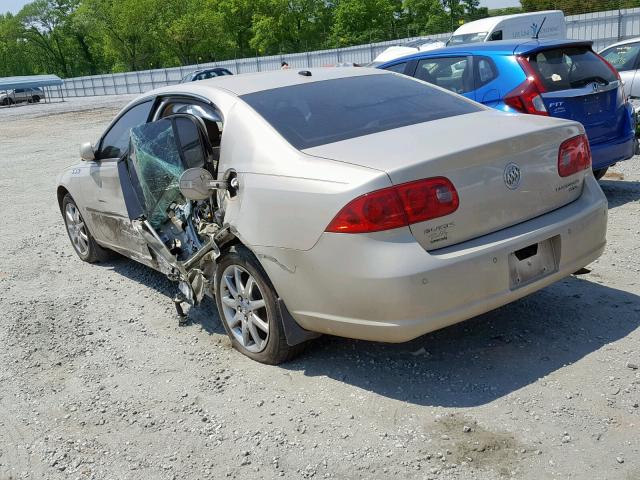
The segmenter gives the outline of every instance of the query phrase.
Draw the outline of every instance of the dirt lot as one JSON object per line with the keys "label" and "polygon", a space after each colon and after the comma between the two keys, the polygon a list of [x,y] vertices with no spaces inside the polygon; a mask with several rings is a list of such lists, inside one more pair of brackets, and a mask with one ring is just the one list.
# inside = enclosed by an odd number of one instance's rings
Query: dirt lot
{"label": "dirt lot", "polygon": [[84,264],[76,257],[66,235],[55,198],[55,176],[65,166],[76,161],[79,142],[95,139],[126,98],[112,97],[0,110],[0,238],[5,252],[0,267],[0,479],[119,479],[287,478],[528,479],[640,479],[640,159],[617,166],[601,184],[610,202],[609,244],[603,257],[592,265],[590,274],[572,277],[527,298],[467,322],[400,345],[385,345],[327,337],[314,342],[306,355],[279,368],[260,365],[231,350],[211,301],[191,313],[192,324],[179,328],[170,299],[176,287],[155,271],[122,258],[99,265]]}

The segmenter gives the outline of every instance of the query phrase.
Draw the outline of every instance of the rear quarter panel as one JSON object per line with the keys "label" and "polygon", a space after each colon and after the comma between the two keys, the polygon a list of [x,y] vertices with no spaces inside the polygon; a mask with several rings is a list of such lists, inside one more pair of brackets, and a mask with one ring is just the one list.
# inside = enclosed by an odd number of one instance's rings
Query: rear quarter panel
{"label": "rear quarter panel", "polygon": [[222,141],[219,176],[232,169],[238,173],[239,194],[233,199],[227,197],[224,221],[233,227],[241,241],[250,246],[272,246],[291,249],[306,250],[312,248],[337,212],[352,199],[364,193],[391,185],[387,174],[379,170],[304,154],[290,145],[259,115],[243,102],[238,102],[228,111]]}
{"label": "rear quarter panel", "polygon": [[[495,66],[498,71],[498,77],[480,88],[476,93],[476,100],[492,108],[507,112],[516,112],[504,103],[505,96],[514,89],[526,79],[524,72],[513,55],[495,55],[486,55],[493,60]],[[486,101],[497,97],[499,101]],[[496,90],[498,95],[494,95],[490,90]],[[475,58],[485,55],[474,55]]]}

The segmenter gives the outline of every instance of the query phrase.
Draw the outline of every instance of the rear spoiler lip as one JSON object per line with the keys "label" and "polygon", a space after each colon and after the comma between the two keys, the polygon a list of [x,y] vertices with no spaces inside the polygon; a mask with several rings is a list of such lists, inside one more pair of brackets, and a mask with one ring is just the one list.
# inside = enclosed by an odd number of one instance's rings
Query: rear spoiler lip
{"label": "rear spoiler lip", "polygon": [[532,40],[522,43],[516,46],[513,51],[513,55],[527,55],[539,52],[541,51],[555,49],[569,47],[578,47],[583,46],[592,48],[593,44],[593,41],[587,40],[568,40],[563,42],[538,40],[532,39]]}

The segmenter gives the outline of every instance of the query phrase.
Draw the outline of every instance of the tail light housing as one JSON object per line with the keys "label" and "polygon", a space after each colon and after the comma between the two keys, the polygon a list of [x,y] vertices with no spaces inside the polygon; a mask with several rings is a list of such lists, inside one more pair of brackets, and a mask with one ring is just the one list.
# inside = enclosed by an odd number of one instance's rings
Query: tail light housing
{"label": "tail light housing", "polygon": [[387,230],[402,227],[447,215],[456,211],[459,205],[458,193],[453,185],[446,177],[434,177],[406,183],[368,193],[356,198],[348,204],[338,213],[327,227],[325,231],[335,233],[366,233]]}
{"label": "tail light housing", "polygon": [[591,153],[587,137],[583,134],[569,139],[563,142],[560,146],[558,156],[558,172],[561,177],[566,177],[591,167]]}
{"label": "tail light housing", "polygon": [[524,113],[548,116],[548,112],[541,96],[546,90],[544,86],[531,66],[526,58],[518,56],[516,58],[528,78],[513,90],[506,95],[504,100],[506,104],[518,111]]}

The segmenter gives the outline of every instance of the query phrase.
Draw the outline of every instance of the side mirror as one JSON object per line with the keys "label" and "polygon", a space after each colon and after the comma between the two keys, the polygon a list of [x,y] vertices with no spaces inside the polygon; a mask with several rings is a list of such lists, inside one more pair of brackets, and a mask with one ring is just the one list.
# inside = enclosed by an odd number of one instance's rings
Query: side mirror
{"label": "side mirror", "polygon": [[82,160],[86,161],[90,161],[95,160],[95,152],[93,147],[91,143],[89,142],[85,142],[81,144],[80,149],[80,156]]}

